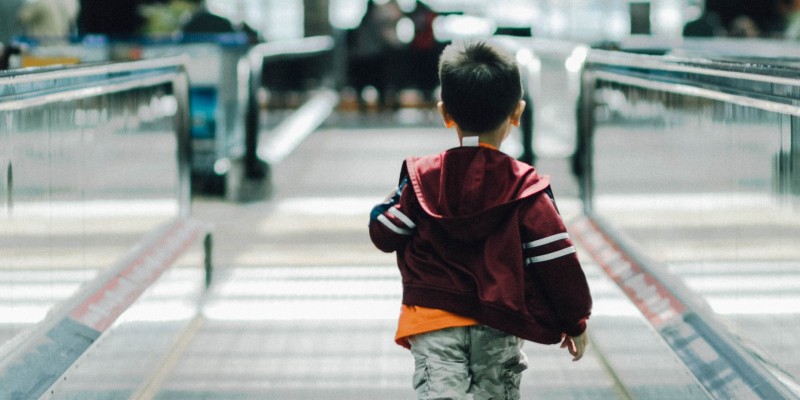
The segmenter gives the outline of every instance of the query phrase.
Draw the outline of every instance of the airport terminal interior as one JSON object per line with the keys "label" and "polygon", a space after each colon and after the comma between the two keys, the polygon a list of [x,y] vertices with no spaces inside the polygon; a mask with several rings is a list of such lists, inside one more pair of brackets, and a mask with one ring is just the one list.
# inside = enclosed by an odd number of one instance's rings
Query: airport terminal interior
{"label": "airport terminal interior", "polygon": [[[452,150],[462,145],[456,130],[441,115],[440,54],[450,44],[484,42],[506,56],[518,69],[525,107],[498,151],[550,179],[550,192],[569,240],[592,295],[587,348],[579,362],[557,344],[522,343],[528,366],[520,375],[520,399],[800,399],[800,19],[800,0],[422,0],[2,0],[0,28],[0,400],[57,399],[384,400],[424,398],[415,354],[394,342],[408,276],[401,275],[402,251],[383,253],[371,241],[370,224],[383,224],[399,235],[414,235],[412,220],[399,227],[372,208],[389,200],[398,187],[405,160]],[[539,255],[518,269],[534,277]],[[478,244],[449,237],[455,250]],[[456,399],[487,399],[492,397],[469,394]],[[475,287],[484,284],[471,270]]]}

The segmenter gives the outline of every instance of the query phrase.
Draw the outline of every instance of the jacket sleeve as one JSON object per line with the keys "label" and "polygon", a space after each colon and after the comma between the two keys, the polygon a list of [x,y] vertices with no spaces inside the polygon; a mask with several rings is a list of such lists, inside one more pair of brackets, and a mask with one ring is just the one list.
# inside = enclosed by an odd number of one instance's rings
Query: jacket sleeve
{"label": "jacket sleeve", "polygon": [[408,177],[405,177],[393,193],[382,203],[375,206],[370,213],[369,231],[371,240],[378,249],[385,252],[393,252],[402,247],[415,230],[416,226],[408,205],[408,197],[414,196],[413,191],[408,182]]}
{"label": "jacket sleeve", "polygon": [[549,189],[537,196],[523,213],[522,241],[525,268],[530,270],[536,278],[540,287],[553,310],[563,332],[570,336],[577,336],[584,332],[591,311],[592,301],[587,281],[576,254],[576,250],[557,209],[552,193]]}

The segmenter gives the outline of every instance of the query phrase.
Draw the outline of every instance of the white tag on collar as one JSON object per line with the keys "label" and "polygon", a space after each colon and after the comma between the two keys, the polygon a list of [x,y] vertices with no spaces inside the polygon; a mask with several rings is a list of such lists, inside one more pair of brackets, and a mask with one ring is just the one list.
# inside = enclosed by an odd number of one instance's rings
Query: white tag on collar
{"label": "white tag on collar", "polygon": [[475,147],[479,146],[479,136],[463,136],[461,142],[462,146],[469,147]]}

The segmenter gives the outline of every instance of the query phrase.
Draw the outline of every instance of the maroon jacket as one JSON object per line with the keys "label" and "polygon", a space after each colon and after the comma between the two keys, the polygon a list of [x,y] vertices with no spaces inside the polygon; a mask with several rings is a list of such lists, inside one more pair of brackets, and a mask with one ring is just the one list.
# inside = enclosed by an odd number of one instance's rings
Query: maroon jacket
{"label": "maroon jacket", "polygon": [[476,319],[481,323],[531,341],[547,344],[559,343],[563,333],[576,337],[585,330],[592,302],[586,279],[564,225],[553,201],[548,178],[539,176],[534,168],[496,150],[480,147],[457,147],[439,154],[405,160],[401,171],[400,184],[394,195],[373,209],[369,226],[372,242],[383,252],[396,251],[398,264],[402,276],[404,304],[435,308]]}

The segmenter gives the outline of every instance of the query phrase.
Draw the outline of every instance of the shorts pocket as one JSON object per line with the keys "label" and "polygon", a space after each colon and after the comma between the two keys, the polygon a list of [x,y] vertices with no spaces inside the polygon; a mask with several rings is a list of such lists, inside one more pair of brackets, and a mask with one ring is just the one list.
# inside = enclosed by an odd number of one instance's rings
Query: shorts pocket
{"label": "shorts pocket", "polygon": [[513,357],[503,365],[504,369],[503,376],[503,383],[507,400],[521,400],[520,389],[522,374],[528,367],[528,360],[526,354],[522,351],[521,346],[521,339],[517,348],[517,355]]}
{"label": "shorts pocket", "polygon": [[506,370],[504,373],[504,383],[506,395],[505,398],[507,400],[520,400],[521,398],[520,392],[521,378],[521,372],[516,372],[512,370]]}
{"label": "shorts pocket", "polygon": [[430,366],[427,357],[415,356],[415,369],[412,380],[413,387],[419,398],[423,398],[429,393],[430,373]]}
{"label": "shorts pocket", "polygon": [[528,369],[528,360],[526,355],[520,348],[517,351],[518,354],[510,359],[504,363],[504,368],[509,371],[517,373],[521,373]]}

